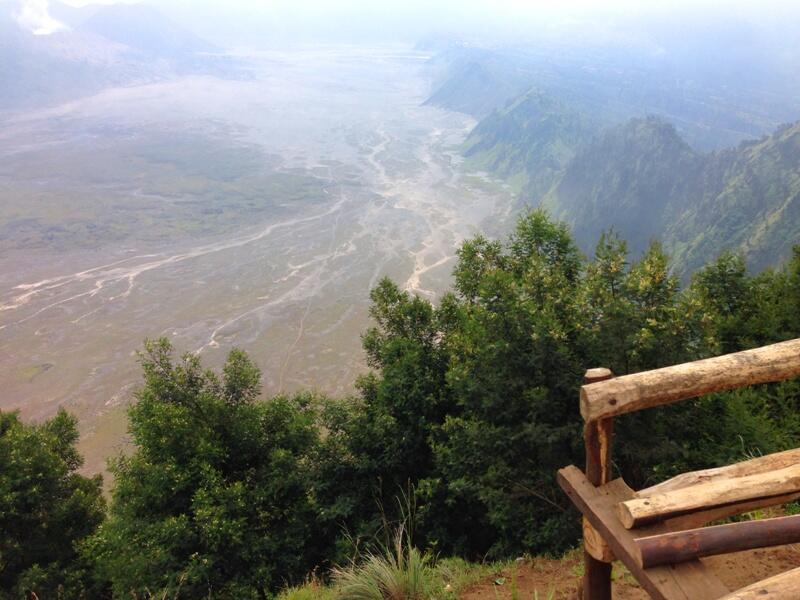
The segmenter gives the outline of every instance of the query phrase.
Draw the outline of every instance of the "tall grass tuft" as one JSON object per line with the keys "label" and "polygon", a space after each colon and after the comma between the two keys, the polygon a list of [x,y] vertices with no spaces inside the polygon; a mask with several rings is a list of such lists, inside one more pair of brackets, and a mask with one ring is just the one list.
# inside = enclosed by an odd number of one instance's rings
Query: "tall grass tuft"
{"label": "tall grass tuft", "polygon": [[400,526],[395,532],[393,540],[381,553],[367,552],[359,563],[354,561],[348,568],[334,569],[333,575],[341,600],[423,600],[429,597],[432,590],[435,573],[431,565],[431,557],[413,547],[404,527]]}

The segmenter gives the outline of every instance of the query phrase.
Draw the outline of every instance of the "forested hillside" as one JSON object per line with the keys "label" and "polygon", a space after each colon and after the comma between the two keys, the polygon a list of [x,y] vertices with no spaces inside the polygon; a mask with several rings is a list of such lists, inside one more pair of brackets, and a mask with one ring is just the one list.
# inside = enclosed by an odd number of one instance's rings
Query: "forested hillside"
{"label": "forested hillside", "polygon": [[[631,121],[623,125],[606,131],[587,143],[570,163],[551,191],[543,196],[541,203],[570,223],[577,242],[586,251],[602,231],[613,227],[628,241],[630,250],[636,255],[643,251],[652,239],[659,237],[666,227],[682,215],[702,180],[699,156],[681,139],[673,127],[655,118]],[[526,198],[536,204],[535,196],[526,194]]]}
{"label": "forested hillside", "polygon": [[690,270],[698,267],[721,248],[731,248],[742,252],[751,268],[759,270],[783,260],[790,255],[792,245],[800,242],[800,122],[778,128],[774,134],[707,157],[703,161],[703,196],[692,196],[692,201],[682,216],[667,227],[662,235],[678,262]]}
{"label": "forested hillside", "polygon": [[634,255],[643,251],[652,239],[660,239],[673,256],[678,270],[685,275],[702,266],[709,258],[727,250],[740,251],[749,266],[757,271],[788,259],[792,245],[800,241],[800,122],[782,127],[773,135],[724,151],[708,154],[697,154],[679,137],[672,126],[652,118],[633,121],[606,131],[583,148],[569,165],[560,180],[540,202],[570,224],[580,246],[586,251],[602,231],[613,227],[629,240]]}
{"label": "forested hillside", "polygon": [[463,150],[468,168],[489,171],[507,179],[528,197],[537,197],[547,192],[558,179],[581,145],[597,131],[585,117],[545,94],[536,90],[531,90],[503,108],[497,110],[478,123],[464,143]]}

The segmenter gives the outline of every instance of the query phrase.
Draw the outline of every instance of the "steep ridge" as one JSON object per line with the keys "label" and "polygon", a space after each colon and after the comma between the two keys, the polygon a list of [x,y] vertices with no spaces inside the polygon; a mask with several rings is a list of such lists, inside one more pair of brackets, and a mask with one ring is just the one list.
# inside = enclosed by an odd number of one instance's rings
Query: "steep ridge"
{"label": "steep ridge", "polygon": [[596,127],[580,114],[538,90],[534,89],[519,97],[505,108],[496,110],[476,126],[465,141],[462,151],[469,168],[492,172],[511,181],[529,198],[537,198],[550,188],[575,155],[579,147],[595,134]]}
{"label": "steep ridge", "polygon": [[792,246],[800,243],[800,122],[780,127],[774,134],[755,141],[743,143],[737,148],[714,154],[707,158],[703,169],[702,194],[696,194],[684,214],[665,229],[664,235],[677,261],[690,270],[701,266],[709,256],[719,252],[723,248],[731,248],[743,252],[752,268],[761,269],[775,264],[790,255]]}
{"label": "steep ridge", "polygon": [[[698,30],[685,38],[634,42],[596,43],[580,37],[560,37],[531,44],[488,47],[450,44],[430,61],[437,75],[428,103],[468,113],[480,119],[505,106],[533,87],[565,104],[604,127],[618,125],[630,119],[654,115],[675,125],[680,136],[696,150],[705,152],[728,148],[742,141],[770,133],[782,123],[792,121],[800,116],[800,76],[795,69],[789,69],[782,53],[762,48],[759,52],[744,51],[732,42],[738,34],[734,23],[721,24],[717,33],[727,41],[723,52]],[[787,39],[786,56],[791,56],[791,41]]]}
{"label": "steep ridge", "polygon": [[[754,57],[729,45],[731,60],[745,71],[742,75],[718,53],[712,62],[721,69],[698,71],[692,57],[708,43],[702,36],[688,40],[672,40],[668,55],[639,53],[634,60],[624,47],[611,47],[598,54],[576,52],[568,46],[558,48],[482,47],[450,44],[430,61],[439,71],[427,103],[469,113],[480,120],[461,148],[468,170],[489,172],[510,184],[519,194],[518,206],[544,206],[571,225],[577,242],[589,254],[601,232],[613,228],[627,240],[633,256],[642,252],[654,238],[661,240],[674,259],[677,271],[685,276],[725,249],[741,252],[753,270],[781,263],[800,240],[800,206],[797,199],[800,186],[800,124],[778,126],[798,116],[795,74],[776,77],[786,65],[768,52]],[[761,64],[772,76],[759,76],[753,64]],[[736,85],[740,80],[749,82],[745,88]]]}
{"label": "steep ridge", "polygon": [[679,217],[696,191],[703,165],[702,156],[694,152],[679,136],[671,125],[652,117],[632,121],[607,130],[579,152],[567,167],[558,183],[543,200],[543,204],[551,209],[556,216],[571,224],[576,240],[588,252],[603,231],[613,227],[626,239],[632,252],[641,252],[653,238],[661,236],[667,226]]}
{"label": "steep ridge", "polygon": [[652,239],[661,239],[674,258],[679,273],[688,274],[714,256],[726,250],[742,252],[751,268],[758,269],[778,264],[788,257],[792,246],[800,242],[800,122],[779,128],[775,133],[760,140],[742,143],[736,148],[709,154],[697,154],[680,138],[672,126],[654,118],[633,121],[607,131],[579,152],[542,203],[570,224],[580,245],[589,253],[602,230],[614,228],[627,240],[634,255],[644,250]]}
{"label": "steep ridge", "polygon": [[454,46],[433,57],[429,62],[429,66],[438,70],[438,76],[434,82],[433,91],[424,104],[437,106],[465,113],[479,119],[489,116],[496,108],[503,107],[506,103],[523,93],[530,87],[530,76],[519,69],[515,63],[493,53],[479,48],[469,48]]}

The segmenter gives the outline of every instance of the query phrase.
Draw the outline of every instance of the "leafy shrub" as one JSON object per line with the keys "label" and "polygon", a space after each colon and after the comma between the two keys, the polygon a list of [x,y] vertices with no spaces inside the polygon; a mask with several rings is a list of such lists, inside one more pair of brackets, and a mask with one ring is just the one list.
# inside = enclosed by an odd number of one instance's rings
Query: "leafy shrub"
{"label": "leafy shrub", "polygon": [[[683,290],[659,244],[655,243],[636,261],[629,260],[625,243],[612,233],[603,235],[591,260],[582,259],[565,225],[552,221],[544,212],[535,211],[521,217],[506,244],[479,237],[465,242],[459,251],[454,287],[437,306],[403,291],[385,279],[372,294],[375,327],[364,338],[373,373],[361,380],[362,420],[349,440],[363,440],[366,431],[373,437],[368,444],[348,445],[348,451],[367,482],[391,482],[396,489],[398,474],[416,486],[423,541],[440,552],[473,557],[504,558],[527,552],[561,552],[578,538],[577,519],[553,478],[557,468],[584,460],[577,393],[586,367],[608,366],[617,376],[800,336],[800,247],[784,270],[749,276],[740,258],[726,254],[708,265]],[[724,464],[753,453],[767,453],[797,442],[798,429],[796,383],[738,391],[618,418],[615,468],[634,488],[654,483],[681,471]],[[353,503],[359,515],[370,514],[365,497]],[[384,485],[374,491],[380,498],[397,490]]]}
{"label": "leafy shrub", "polygon": [[287,582],[300,581],[320,559],[323,549],[315,537],[316,512],[309,489],[309,454],[319,441],[309,396],[258,401],[260,374],[243,352],[232,351],[220,377],[202,369],[196,356],[186,355],[178,365],[173,362],[171,348],[166,339],[147,343],[141,358],[146,383],[138,393],[138,402],[129,409],[130,428],[136,452],[111,464],[116,481],[110,515],[88,547],[100,578],[109,581],[113,596],[145,595],[150,590],[162,590],[170,596],[179,592],[181,598],[204,598],[209,596],[266,598]]}
{"label": "leafy shrub", "polygon": [[75,418],[60,410],[56,416],[40,425],[23,424],[16,413],[0,413],[0,598],[22,598],[32,593],[40,597],[78,598],[92,592],[89,565],[81,560],[80,545],[96,528],[103,518],[105,504],[102,497],[100,476],[87,478],[77,473],[83,461],[75,447],[78,437]]}

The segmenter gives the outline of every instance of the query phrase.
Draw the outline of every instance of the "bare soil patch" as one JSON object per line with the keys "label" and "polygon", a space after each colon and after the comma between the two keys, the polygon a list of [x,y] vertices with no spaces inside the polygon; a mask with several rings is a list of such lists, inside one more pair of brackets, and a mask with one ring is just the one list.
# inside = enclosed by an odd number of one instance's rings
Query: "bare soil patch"
{"label": "bare soil patch", "polygon": [[[502,570],[471,587],[460,595],[461,600],[555,600],[576,599],[583,570],[581,553],[574,552],[559,560],[542,558],[520,561],[513,566]],[[733,591],[754,582],[790,569],[800,566],[800,544],[736,553],[705,559],[717,572],[724,583]],[[649,600],[648,594],[640,588],[628,571],[619,563],[614,564],[613,596],[615,600]]]}

